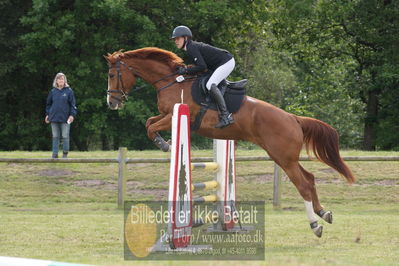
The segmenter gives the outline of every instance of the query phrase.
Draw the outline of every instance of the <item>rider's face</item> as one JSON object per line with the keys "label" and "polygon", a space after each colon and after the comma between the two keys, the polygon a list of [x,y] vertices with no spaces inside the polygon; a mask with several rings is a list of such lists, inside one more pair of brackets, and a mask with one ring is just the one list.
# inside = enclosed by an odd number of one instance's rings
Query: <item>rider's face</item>
{"label": "rider's face", "polygon": [[185,38],[186,37],[177,37],[174,39],[175,43],[175,44],[178,49],[182,49],[184,44]]}

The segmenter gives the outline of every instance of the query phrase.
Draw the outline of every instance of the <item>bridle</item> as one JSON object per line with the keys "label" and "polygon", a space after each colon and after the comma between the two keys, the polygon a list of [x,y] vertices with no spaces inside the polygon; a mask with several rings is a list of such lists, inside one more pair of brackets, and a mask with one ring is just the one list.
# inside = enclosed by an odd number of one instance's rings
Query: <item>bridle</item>
{"label": "bridle", "polygon": [[[123,61],[119,60],[115,63],[115,66],[110,66],[109,69],[111,69],[116,68],[117,72],[117,85],[116,89],[113,89],[107,90],[107,95],[121,103],[123,99],[128,100],[128,94],[125,89],[123,82],[121,68],[121,66],[127,67],[130,72],[134,75],[136,79],[140,77],[140,73],[132,67],[127,65],[123,62]],[[154,85],[159,82],[173,76],[177,75],[179,73],[176,71],[163,77],[150,84]],[[173,81],[162,87],[158,89],[157,88],[157,93],[169,87],[178,82],[174,79]],[[121,94],[121,97],[116,97],[118,96],[111,95],[111,93],[116,93]]]}
{"label": "bridle", "polygon": [[[107,90],[107,95],[108,95],[112,98],[118,101],[118,103],[122,103],[123,97],[127,102],[128,98],[128,92],[127,94],[124,86],[122,77],[121,66],[127,67],[133,74],[136,78],[140,77],[138,72],[134,70],[131,66],[127,66],[123,61],[119,60],[115,63],[115,66],[110,66],[109,69],[111,69],[116,68],[117,72],[117,85],[116,89],[111,89]],[[121,94],[121,97],[116,97],[118,96],[111,95],[111,93],[116,93]]]}

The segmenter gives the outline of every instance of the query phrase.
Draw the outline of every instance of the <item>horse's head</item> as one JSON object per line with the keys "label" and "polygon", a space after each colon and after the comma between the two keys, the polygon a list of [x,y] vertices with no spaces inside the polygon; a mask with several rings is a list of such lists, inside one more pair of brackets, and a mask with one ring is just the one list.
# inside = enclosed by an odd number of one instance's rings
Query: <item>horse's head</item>
{"label": "horse's head", "polygon": [[[136,84],[136,78],[139,77],[148,83],[155,86],[175,75],[176,67],[184,65],[183,60],[174,53],[154,47],[143,48],[125,52],[120,51],[104,56],[107,61],[109,66],[108,86],[107,95],[108,93],[107,102],[109,107],[114,110],[121,108],[131,89]],[[176,82],[174,81],[165,86],[168,87]]]}
{"label": "horse's head", "polygon": [[119,52],[115,52],[115,53],[104,56],[108,63],[109,68],[108,77],[107,102],[110,109],[115,110],[120,109],[123,105],[124,101],[127,100],[128,95],[131,89],[136,83],[136,76],[134,72],[131,67],[124,62],[122,57],[123,53]]}

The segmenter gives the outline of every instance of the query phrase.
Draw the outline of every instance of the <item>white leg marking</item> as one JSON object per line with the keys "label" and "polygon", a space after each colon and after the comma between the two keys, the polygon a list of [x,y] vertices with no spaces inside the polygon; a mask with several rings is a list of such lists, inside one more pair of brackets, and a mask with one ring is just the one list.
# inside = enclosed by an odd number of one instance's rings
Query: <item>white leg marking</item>
{"label": "white leg marking", "polygon": [[310,223],[314,223],[313,222],[317,221],[317,219],[313,209],[313,205],[311,201],[304,201],[306,209],[306,212]]}

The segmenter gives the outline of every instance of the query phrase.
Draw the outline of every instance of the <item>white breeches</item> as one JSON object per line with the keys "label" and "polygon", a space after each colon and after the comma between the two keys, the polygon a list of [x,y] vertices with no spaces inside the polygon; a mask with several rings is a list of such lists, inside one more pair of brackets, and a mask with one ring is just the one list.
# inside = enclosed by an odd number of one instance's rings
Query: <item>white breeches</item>
{"label": "white breeches", "polygon": [[217,86],[223,79],[226,79],[234,69],[235,65],[235,61],[233,57],[232,59],[229,60],[229,61],[222,65],[217,68],[213,73],[209,79],[206,85],[207,89],[210,90],[211,88],[211,86],[214,82]]}

